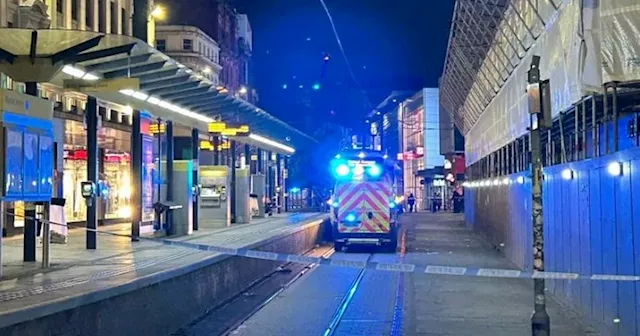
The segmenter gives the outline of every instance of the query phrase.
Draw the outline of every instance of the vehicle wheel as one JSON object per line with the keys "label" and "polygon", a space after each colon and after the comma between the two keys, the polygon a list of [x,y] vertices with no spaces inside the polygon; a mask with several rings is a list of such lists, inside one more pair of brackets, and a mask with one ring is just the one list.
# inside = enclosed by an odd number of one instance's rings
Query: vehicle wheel
{"label": "vehicle wheel", "polygon": [[334,248],[335,252],[342,252],[342,251],[344,247],[344,243],[340,242],[334,242]]}

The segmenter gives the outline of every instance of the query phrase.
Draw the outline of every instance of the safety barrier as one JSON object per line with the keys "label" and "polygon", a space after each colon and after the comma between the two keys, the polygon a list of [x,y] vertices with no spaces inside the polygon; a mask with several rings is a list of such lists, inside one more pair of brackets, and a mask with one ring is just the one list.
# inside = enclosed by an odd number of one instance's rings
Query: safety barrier
{"label": "safety barrier", "polygon": [[[556,272],[529,272],[511,269],[482,268],[439,265],[426,265],[403,263],[371,262],[352,260],[346,260],[318,257],[311,257],[293,254],[268,252],[246,249],[236,249],[204,244],[193,243],[168,239],[139,237],[139,239],[165,245],[212,252],[227,255],[244,257],[264,260],[311,264],[311,263],[329,266],[361,269],[365,268],[371,270],[391,272],[421,273],[431,275],[440,275],[495,278],[544,279],[569,280],[614,281],[629,281],[633,282],[640,281],[640,276],[605,274],[587,274]],[[57,223],[44,220],[36,219],[51,225],[66,226],[70,228],[79,228],[97,233],[120,237],[131,238],[131,235]],[[27,219],[34,219],[29,217],[23,217]]]}

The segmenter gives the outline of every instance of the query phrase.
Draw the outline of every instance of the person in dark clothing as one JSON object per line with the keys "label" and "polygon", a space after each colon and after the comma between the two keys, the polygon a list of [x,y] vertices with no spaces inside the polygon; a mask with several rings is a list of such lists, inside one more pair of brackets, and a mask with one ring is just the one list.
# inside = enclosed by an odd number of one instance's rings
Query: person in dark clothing
{"label": "person in dark clothing", "polygon": [[415,201],[415,196],[411,193],[410,193],[407,199],[407,202],[409,206],[409,212],[414,212]]}

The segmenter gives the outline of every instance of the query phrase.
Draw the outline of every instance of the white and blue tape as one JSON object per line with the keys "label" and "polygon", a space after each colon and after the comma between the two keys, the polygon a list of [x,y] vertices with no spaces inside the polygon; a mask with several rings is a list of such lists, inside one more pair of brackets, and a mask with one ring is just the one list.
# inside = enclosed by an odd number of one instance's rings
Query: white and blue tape
{"label": "white and blue tape", "polygon": [[[151,241],[165,245],[218,253],[233,256],[238,256],[264,260],[323,265],[360,269],[368,269],[380,271],[393,272],[420,273],[434,275],[465,276],[472,277],[504,278],[537,279],[573,280],[610,281],[618,281],[635,282],[640,281],[640,276],[633,275],[587,274],[556,272],[531,272],[509,269],[482,268],[438,265],[424,265],[404,263],[369,262],[365,261],[335,259],[319,257],[314,257],[291,254],[270,252],[247,249],[237,249],[166,239],[140,237],[141,240]],[[101,234],[131,238],[133,236],[113,232],[77,227]],[[60,223],[48,222],[52,225],[69,226]]]}
{"label": "white and blue tape", "polygon": [[[363,261],[335,259],[316,257],[311,257],[291,254],[267,252],[245,249],[232,249],[210,245],[162,239],[161,242],[166,245],[175,246],[219,253],[229,255],[246,257],[258,259],[309,264],[310,263],[332,266],[361,269],[365,268],[379,271],[417,273],[422,273],[436,275],[468,276],[475,277],[506,278],[541,279],[548,279],[571,280],[585,279],[597,281],[640,281],[640,276],[599,274],[585,275],[577,273],[549,272],[528,272],[510,269],[501,269],[432,265],[423,265],[403,263],[368,262]],[[151,239],[157,241],[159,239]]]}

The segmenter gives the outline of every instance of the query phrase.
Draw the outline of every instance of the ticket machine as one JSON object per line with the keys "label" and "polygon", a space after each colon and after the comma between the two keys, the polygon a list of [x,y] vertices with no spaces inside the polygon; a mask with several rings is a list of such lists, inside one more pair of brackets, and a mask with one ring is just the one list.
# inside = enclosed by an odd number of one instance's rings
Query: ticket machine
{"label": "ticket machine", "polygon": [[251,208],[250,186],[249,171],[247,168],[236,168],[236,182],[235,187],[236,195],[236,223],[242,224],[246,224],[251,222],[252,213]]}
{"label": "ticket machine", "polygon": [[265,175],[261,174],[253,174],[251,177],[251,194],[256,196],[257,202],[257,211],[253,213],[253,216],[259,218],[264,218],[266,213],[265,206],[267,202],[266,195],[266,186]]}
{"label": "ticket machine", "polygon": [[231,210],[230,203],[228,199],[230,187],[230,167],[219,165],[200,165],[200,188],[199,192],[200,196],[199,228],[201,229],[231,226]]}

